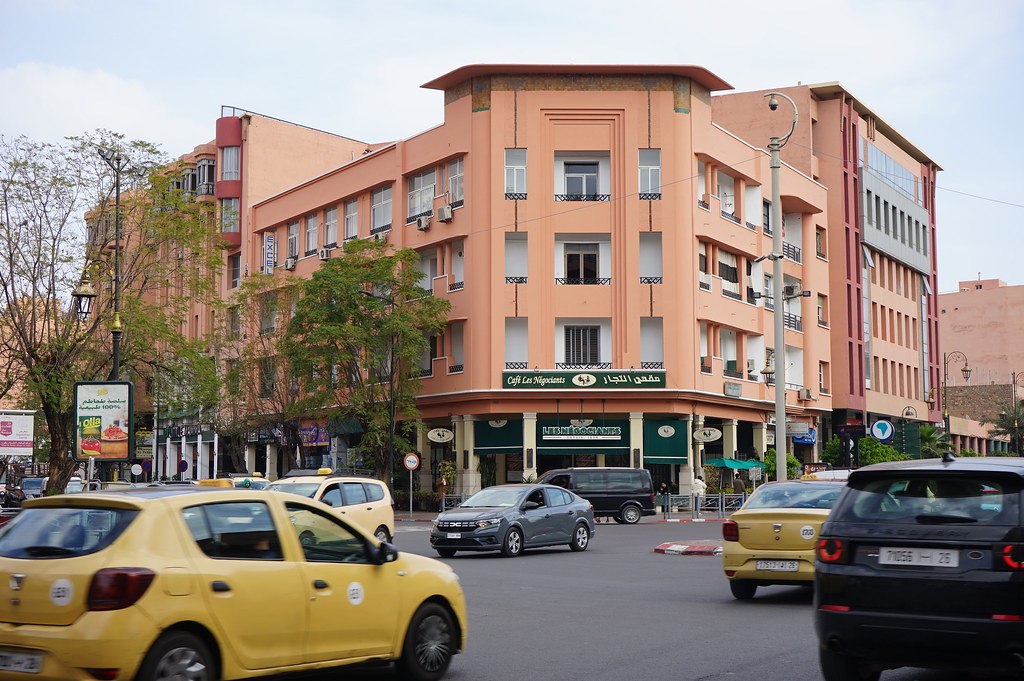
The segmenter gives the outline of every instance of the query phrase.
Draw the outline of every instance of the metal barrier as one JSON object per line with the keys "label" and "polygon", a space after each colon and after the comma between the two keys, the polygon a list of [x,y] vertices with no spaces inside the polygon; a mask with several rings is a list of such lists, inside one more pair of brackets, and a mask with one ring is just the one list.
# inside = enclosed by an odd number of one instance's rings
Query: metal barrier
{"label": "metal barrier", "polygon": [[458,494],[446,494],[442,496],[441,503],[441,513],[450,508],[453,508],[461,504],[464,500],[466,495]]}
{"label": "metal barrier", "polygon": [[[740,508],[745,500],[746,495],[720,493],[718,494],[706,494],[701,497],[699,512],[695,505],[695,495],[657,495],[655,500],[659,510],[667,519],[673,513],[678,513],[692,517],[709,515],[713,517],[724,518]],[[668,511],[665,510],[665,500],[668,496]]]}

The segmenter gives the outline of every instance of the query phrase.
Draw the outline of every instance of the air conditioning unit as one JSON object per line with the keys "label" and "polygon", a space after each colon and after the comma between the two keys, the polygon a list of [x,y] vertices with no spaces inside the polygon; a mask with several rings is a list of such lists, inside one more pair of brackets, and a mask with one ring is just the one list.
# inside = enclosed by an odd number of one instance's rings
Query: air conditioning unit
{"label": "air conditioning unit", "polygon": [[801,296],[801,289],[800,285],[796,284],[784,285],[784,298],[793,298]]}
{"label": "air conditioning unit", "polygon": [[747,370],[748,374],[754,372],[756,368],[756,362],[752,359],[748,359],[746,362]]}
{"label": "air conditioning unit", "polygon": [[803,388],[798,391],[798,400],[808,401],[813,399],[812,395],[811,390],[806,388]]}
{"label": "air conditioning unit", "polygon": [[328,260],[331,256],[331,249],[327,248],[320,248],[318,253],[320,260]]}
{"label": "air conditioning unit", "polygon": [[438,207],[437,212],[437,217],[439,221],[447,223],[453,221],[453,211],[451,205],[443,205]]}
{"label": "air conditioning unit", "polygon": [[415,222],[417,230],[422,231],[426,231],[430,229],[430,217],[418,217]]}
{"label": "air conditioning unit", "polygon": [[297,262],[297,258],[293,257],[285,258],[284,265],[284,269],[291,271],[295,269]]}

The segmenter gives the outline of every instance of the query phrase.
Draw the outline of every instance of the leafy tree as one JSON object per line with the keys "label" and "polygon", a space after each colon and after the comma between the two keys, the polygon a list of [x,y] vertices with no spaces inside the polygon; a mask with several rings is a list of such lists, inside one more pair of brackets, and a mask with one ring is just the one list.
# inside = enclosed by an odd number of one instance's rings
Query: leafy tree
{"label": "leafy tree", "polygon": [[886,461],[896,461],[905,460],[910,457],[902,454],[892,446],[884,444],[872,437],[865,437],[858,440],[858,464],[860,468],[869,465]]}
{"label": "leafy tree", "polygon": [[[189,305],[212,295],[212,269],[221,259],[212,245],[215,232],[205,204],[198,204],[172,189],[170,179],[158,166],[164,159],[154,146],[101,130],[59,144],[39,143],[24,137],[0,138],[0,297],[0,367],[6,367],[8,399],[41,413],[49,436],[50,491],[62,489],[78,464],[70,456],[73,385],[78,380],[104,380],[111,372],[110,329],[112,325],[115,229],[113,172],[97,152],[97,148],[118,149],[147,173],[122,173],[119,316],[123,329],[120,377],[138,382],[150,380],[157,369],[176,384],[200,389],[187,391],[192,401],[213,400],[211,361],[201,361],[202,343],[186,341],[181,331]],[[80,320],[70,309],[70,293],[87,277],[99,291],[89,320]],[[165,361],[156,349],[164,348],[175,361]]]}
{"label": "leafy tree", "polygon": [[[765,466],[764,471],[764,479],[767,481],[772,481],[777,479],[776,449],[770,447],[766,453],[764,459]],[[798,478],[801,465],[800,461],[791,453],[787,453],[786,464],[787,479],[791,479]]]}
{"label": "leafy tree", "polygon": [[[415,401],[424,367],[429,369],[432,345],[445,326],[450,302],[433,296],[421,286],[424,275],[417,265],[420,256],[412,249],[392,250],[388,243],[365,239],[346,242],[344,256],[327,260],[303,285],[280,352],[307,384],[303,407],[358,420],[364,431],[359,446],[370,455],[377,475],[384,479],[394,463],[387,448],[392,441],[392,453],[411,450],[409,425],[419,419]],[[392,419],[403,419],[405,428],[393,427]]]}
{"label": "leafy tree", "polygon": [[994,419],[983,421],[994,426],[988,430],[991,436],[998,437],[1009,437],[1013,451],[1019,455],[1024,454],[1024,407],[1019,403],[1000,405],[999,410]]}
{"label": "leafy tree", "polygon": [[829,464],[834,467],[838,466],[842,451],[842,444],[838,436],[833,436],[828,443],[824,445],[821,457],[822,461]]}
{"label": "leafy tree", "polygon": [[920,429],[921,451],[922,458],[938,458],[951,449],[951,445],[948,441],[948,434],[939,431],[935,426],[928,424],[921,424]]}

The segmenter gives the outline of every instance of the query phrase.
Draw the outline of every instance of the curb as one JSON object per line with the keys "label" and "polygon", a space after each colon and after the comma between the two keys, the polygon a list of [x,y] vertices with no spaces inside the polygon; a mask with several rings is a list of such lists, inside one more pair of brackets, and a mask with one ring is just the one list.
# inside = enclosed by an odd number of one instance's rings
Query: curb
{"label": "curb", "polygon": [[708,545],[702,546],[686,545],[674,543],[666,543],[660,545],[654,549],[654,553],[660,553],[668,555],[694,555],[721,556],[722,552],[722,547],[718,546]]}

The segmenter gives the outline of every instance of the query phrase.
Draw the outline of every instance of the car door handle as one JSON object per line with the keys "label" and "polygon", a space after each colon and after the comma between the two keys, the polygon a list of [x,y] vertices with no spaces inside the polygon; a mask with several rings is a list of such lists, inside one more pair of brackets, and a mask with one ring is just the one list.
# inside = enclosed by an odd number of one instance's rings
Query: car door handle
{"label": "car door handle", "polygon": [[316,579],[313,583],[314,588],[319,589],[325,589],[329,586],[327,582],[322,580]]}
{"label": "car door handle", "polygon": [[231,587],[225,582],[220,580],[216,580],[211,583],[211,587],[214,592],[226,592],[231,590]]}

